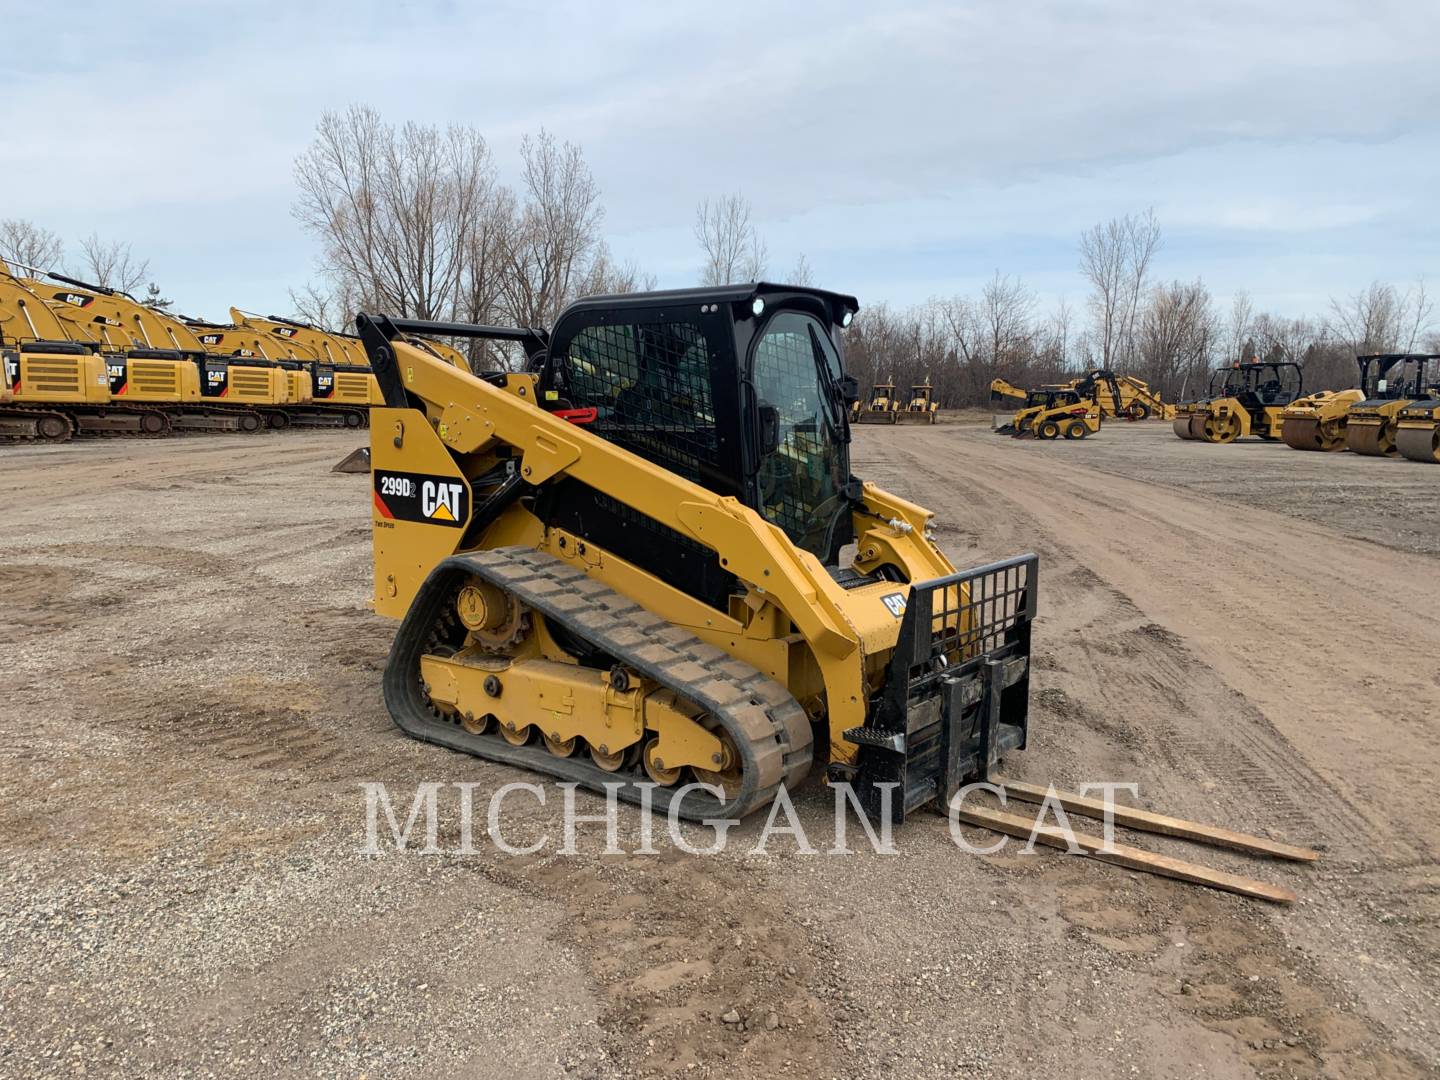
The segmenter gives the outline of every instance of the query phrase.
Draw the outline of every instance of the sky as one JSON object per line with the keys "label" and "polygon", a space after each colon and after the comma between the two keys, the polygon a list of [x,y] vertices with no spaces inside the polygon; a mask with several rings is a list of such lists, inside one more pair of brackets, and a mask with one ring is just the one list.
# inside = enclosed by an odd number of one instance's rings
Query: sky
{"label": "sky", "polygon": [[748,199],[778,278],[804,253],[819,285],[896,306],[977,290],[997,271],[1020,276],[1046,304],[1084,302],[1076,251],[1079,234],[1095,222],[1153,207],[1165,236],[1154,270],[1164,279],[1203,279],[1222,302],[1243,287],[1263,311],[1310,314],[1377,278],[1403,284],[1440,274],[1440,5],[1431,0],[1281,0],[1182,4],[1101,0],[854,3],[487,3],[401,2],[73,3],[26,6],[6,15],[9,154],[0,176],[0,218],[25,218],[61,234],[73,254],[86,234],[129,242],[180,311],[223,320],[229,306],[288,314],[290,291],[315,277],[318,244],[295,223],[293,166],[324,112],[368,103],[391,121],[473,125],[489,140],[502,180],[517,177],[519,139],[542,128],[581,146],[603,192],[606,237],[615,258],[637,262],[667,288],[696,282],[702,262],[692,231],[698,201],[738,191]]}

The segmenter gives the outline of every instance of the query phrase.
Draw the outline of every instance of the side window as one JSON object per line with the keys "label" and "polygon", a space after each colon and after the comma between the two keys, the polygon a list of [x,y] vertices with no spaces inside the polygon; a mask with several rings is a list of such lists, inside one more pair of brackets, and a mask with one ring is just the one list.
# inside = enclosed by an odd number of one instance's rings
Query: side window
{"label": "side window", "polygon": [[566,348],[566,386],[574,406],[598,408],[593,432],[698,483],[720,466],[707,341],[699,326],[688,321],[596,325],[578,330]]}

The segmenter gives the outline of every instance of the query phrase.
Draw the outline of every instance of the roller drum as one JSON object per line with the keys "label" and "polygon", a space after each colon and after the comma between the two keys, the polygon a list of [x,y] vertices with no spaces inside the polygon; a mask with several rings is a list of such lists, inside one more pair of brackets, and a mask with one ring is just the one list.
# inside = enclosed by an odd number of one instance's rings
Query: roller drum
{"label": "roller drum", "polygon": [[1367,456],[1387,456],[1396,453],[1393,427],[1388,424],[1360,424],[1352,423],[1348,425],[1346,436],[1347,446],[1350,451]]}
{"label": "roller drum", "polygon": [[1428,428],[1420,427],[1413,427],[1398,429],[1395,435],[1395,444],[1399,453],[1408,459],[1418,461],[1433,463],[1440,463],[1440,425],[1435,425]]}
{"label": "roller drum", "polygon": [[1330,452],[1346,449],[1345,423],[1341,420],[1322,421],[1313,417],[1292,417],[1283,419],[1281,435],[1283,441],[1289,446],[1298,450]]}
{"label": "roller drum", "polygon": [[1191,432],[1190,424],[1191,416],[1187,414],[1176,417],[1173,422],[1172,428],[1176,436],[1185,440],[1193,440],[1195,437]]}

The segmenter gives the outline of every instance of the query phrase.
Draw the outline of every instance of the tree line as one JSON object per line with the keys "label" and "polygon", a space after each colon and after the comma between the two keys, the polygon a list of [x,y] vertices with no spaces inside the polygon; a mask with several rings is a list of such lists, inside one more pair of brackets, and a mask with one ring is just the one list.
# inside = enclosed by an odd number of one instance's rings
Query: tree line
{"label": "tree line", "polygon": [[149,262],[135,256],[129,243],[103,240],[93,233],[79,241],[79,255],[66,258],[64,241],[58,234],[25,219],[0,219],[0,258],[23,275],[58,273],[102,287],[133,295],[145,285],[140,299],[153,307],[168,308],[172,301],[164,297],[158,285],[149,279]]}

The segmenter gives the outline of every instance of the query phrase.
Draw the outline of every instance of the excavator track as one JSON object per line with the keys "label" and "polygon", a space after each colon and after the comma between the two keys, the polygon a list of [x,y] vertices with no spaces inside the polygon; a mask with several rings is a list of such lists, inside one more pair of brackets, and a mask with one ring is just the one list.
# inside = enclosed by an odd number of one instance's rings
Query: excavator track
{"label": "excavator track", "polygon": [[1440,463],[1440,426],[1399,428],[1395,434],[1395,447],[1407,459],[1424,462]]}
{"label": "excavator track", "polygon": [[1312,417],[1291,417],[1283,419],[1281,436],[1286,445],[1297,450],[1331,452],[1344,450],[1346,446],[1346,426],[1343,418],[1324,422]]}
{"label": "excavator track", "polygon": [[[781,787],[797,786],[810,771],[813,737],[807,713],[784,686],[588,576],[582,569],[531,548],[509,547],[455,556],[442,562],[421,587],[395,639],[383,679],[387,708],[399,727],[414,738],[550,775],[602,792],[619,781],[618,797],[640,804],[646,776],[632,754],[606,758],[604,768],[589,755],[568,750],[560,757],[542,744],[516,745],[495,732],[471,733],[460,718],[431,702],[421,679],[421,657],[452,652],[466,633],[455,617],[457,593],[474,577],[500,589],[592,652],[633,671],[704,711],[707,719],[727,735],[741,758],[737,792],[727,787],[723,801],[700,789],[687,792],[677,812],[689,820],[738,818],[769,802]],[[648,785],[655,809],[667,812],[679,788]]]}
{"label": "excavator track", "polygon": [[74,424],[76,434],[91,437],[163,438],[172,433],[170,414],[158,408],[106,406],[102,408],[65,410]]}
{"label": "excavator track", "polygon": [[68,416],[58,411],[5,408],[0,410],[0,438],[14,440],[32,440],[57,443],[69,441],[74,433],[74,424]]}

